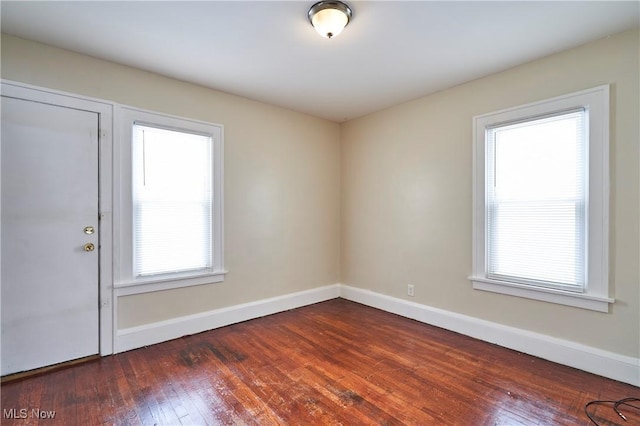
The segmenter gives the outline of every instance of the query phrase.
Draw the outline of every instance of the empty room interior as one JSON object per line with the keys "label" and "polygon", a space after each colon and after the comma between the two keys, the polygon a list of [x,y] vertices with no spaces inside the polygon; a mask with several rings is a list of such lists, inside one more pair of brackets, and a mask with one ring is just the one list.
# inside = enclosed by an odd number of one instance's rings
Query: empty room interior
{"label": "empty room interior", "polygon": [[640,424],[640,4],[636,1],[503,2],[471,1],[168,1],[6,2],[0,3],[2,104],[1,179],[2,424],[222,424],[599,425]]}

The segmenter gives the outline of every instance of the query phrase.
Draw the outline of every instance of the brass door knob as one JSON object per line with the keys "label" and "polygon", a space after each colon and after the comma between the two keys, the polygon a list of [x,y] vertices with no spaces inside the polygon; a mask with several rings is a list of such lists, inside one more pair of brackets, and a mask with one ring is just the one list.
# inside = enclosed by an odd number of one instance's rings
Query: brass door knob
{"label": "brass door knob", "polygon": [[85,252],[90,252],[94,251],[95,247],[94,244],[90,243],[88,243],[83,246]]}

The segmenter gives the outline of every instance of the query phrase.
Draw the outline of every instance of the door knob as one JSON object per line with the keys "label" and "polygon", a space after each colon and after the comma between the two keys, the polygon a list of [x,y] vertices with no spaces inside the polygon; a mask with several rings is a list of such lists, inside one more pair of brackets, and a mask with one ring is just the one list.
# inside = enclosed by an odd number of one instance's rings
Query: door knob
{"label": "door knob", "polygon": [[83,246],[85,252],[90,252],[94,251],[95,247],[94,244],[90,243],[88,243]]}

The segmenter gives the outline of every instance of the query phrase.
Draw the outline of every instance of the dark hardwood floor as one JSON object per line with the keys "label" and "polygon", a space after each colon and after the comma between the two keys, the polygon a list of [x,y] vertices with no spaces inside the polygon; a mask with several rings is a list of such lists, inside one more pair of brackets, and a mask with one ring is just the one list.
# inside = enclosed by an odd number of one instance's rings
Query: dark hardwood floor
{"label": "dark hardwood floor", "polygon": [[[640,394],[639,388],[559,365],[341,299],[330,301],[107,357],[81,365],[2,385],[3,424],[86,425],[196,425],[217,424],[240,425],[371,425],[590,425],[582,407],[589,401],[596,399],[615,400]],[[640,411],[622,407],[629,420],[625,424],[610,407],[592,407],[601,424],[640,425]],[[36,409],[45,418],[48,412],[55,411],[55,419],[38,419]]]}

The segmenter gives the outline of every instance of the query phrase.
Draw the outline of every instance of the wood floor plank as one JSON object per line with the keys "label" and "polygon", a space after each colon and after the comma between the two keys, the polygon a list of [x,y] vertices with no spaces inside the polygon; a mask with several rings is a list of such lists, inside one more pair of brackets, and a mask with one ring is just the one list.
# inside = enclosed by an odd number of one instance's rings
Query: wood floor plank
{"label": "wood floor plank", "polygon": [[136,392],[135,388],[131,389],[127,378],[127,374],[123,368],[123,363],[127,364],[129,354],[118,354],[113,356],[118,361],[114,363],[113,374],[115,375],[117,382],[117,390],[121,398],[122,404],[123,405],[117,406],[118,416],[119,421],[121,421],[125,424],[130,425],[143,424],[139,415],[140,408],[137,404],[137,398],[133,398]]}
{"label": "wood floor plank", "polygon": [[[104,358],[84,364],[2,385],[3,424],[120,425],[426,425],[589,425],[583,406],[591,400],[640,397],[639,388],[566,367],[341,299],[317,304]],[[623,408],[629,419],[625,424],[610,407],[598,406],[591,410],[603,425],[640,425],[640,410]],[[21,409],[34,409],[56,411],[55,419],[9,418]]]}
{"label": "wood floor plank", "polygon": [[105,409],[102,414],[98,412],[95,405],[86,403],[90,401],[105,401],[105,396],[98,391],[99,387],[104,388],[105,383],[98,383],[96,380],[96,375],[88,374],[87,365],[81,365],[76,368],[75,375],[75,403],[78,423],[96,425],[102,423],[101,419],[103,415],[109,415]]}
{"label": "wood floor plank", "polygon": [[55,418],[57,422],[66,423],[74,422],[79,423],[77,415],[77,411],[76,384],[75,380],[76,376],[76,370],[72,367],[50,373],[56,385],[53,389],[51,385],[47,386],[53,394],[52,402],[50,407],[30,407],[30,410],[36,409],[49,410],[55,410],[56,414]]}

